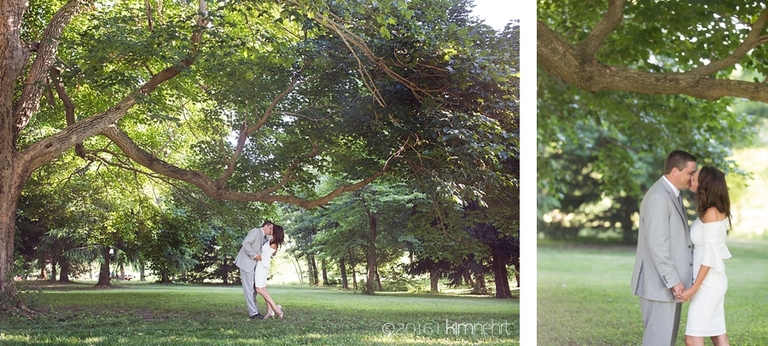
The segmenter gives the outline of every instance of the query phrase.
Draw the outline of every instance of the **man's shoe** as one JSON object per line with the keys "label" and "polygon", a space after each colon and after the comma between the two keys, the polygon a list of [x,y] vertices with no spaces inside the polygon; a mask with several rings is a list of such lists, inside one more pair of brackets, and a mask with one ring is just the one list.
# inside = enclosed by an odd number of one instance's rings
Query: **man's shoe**
{"label": "man's shoe", "polygon": [[265,318],[264,316],[259,313],[258,313],[254,315],[249,317],[248,321],[250,321],[254,319],[259,319],[261,320]]}

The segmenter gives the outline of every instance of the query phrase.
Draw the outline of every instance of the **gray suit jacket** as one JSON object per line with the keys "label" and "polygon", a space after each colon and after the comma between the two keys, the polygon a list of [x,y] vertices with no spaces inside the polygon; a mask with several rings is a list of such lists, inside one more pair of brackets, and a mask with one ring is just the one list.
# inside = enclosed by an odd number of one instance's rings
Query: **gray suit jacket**
{"label": "gray suit jacket", "polygon": [[675,298],[670,289],[681,281],[685,287],[690,287],[693,281],[692,256],[693,247],[690,238],[687,217],[682,206],[676,197],[671,187],[661,178],[650,188],[643,198],[640,209],[639,231],[636,258],[631,281],[631,286],[635,295],[650,300],[669,302],[674,302]]}
{"label": "gray suit jacket", "polygon": [[235,264],[242,270],[250,273],[254,272],[257,262],[252,258],[262,253],[262,246],[266,239],[262,228],[258,227],[257,228],[251,229],[243,241],[238,254],[235,260]]}

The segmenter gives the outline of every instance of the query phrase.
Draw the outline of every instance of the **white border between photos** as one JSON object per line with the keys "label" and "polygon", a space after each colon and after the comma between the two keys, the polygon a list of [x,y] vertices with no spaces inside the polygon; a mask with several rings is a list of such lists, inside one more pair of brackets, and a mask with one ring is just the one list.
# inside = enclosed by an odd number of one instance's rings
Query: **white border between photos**
{"label": "white border between photos", "polygon": [[537,114],[536,110],[537,100],[536,25],[536,2],[532,0],[517,0],[521,5],[522,12],[518,15],[520,19],[520,68],[521,72],[520,93],[520,223],[520,252],[521,274],[520,303],[520,343],[525,346],[537,344],[537,242],[536,208],[537,164],[536,126]]}

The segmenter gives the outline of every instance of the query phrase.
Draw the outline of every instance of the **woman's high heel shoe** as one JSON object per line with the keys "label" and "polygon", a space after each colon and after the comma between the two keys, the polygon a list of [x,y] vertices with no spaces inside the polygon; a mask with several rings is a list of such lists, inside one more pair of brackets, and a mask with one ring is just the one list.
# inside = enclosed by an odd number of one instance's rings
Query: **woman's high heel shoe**
{"label": "woman's high heel shoe", "polygon": [[283,319],[284,314],[284,310],[282,306],[281,305],[277,305],[277,306],[280,310],[280,313],[278,315],[279,319]]}
{"label": "woman's high heel shoe", "polygon": [[264,317],[264,319],[271,318],[269,317],[274,317],[275,315],[275,314],[274,310],[270,310]]}

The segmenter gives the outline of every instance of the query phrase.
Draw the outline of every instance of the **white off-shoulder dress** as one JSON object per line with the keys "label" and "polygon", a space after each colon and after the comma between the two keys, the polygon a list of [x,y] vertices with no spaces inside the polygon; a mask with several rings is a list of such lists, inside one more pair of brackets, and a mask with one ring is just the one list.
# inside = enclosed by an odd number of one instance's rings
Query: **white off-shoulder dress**
{"label": "white off-shoulder dress", "polygon": [[693,262],[694,283],[701,265],[707,265],[710,269],[700,288],[690,301],[685,335],[703,337],[721,335],[726,333],[724,309],[724,297],[728,286],[728,282],[725,271],[724,259],[731,258],[731,254],[726,246],[725,242],[728,219],[720,221],[704,223],[697,218],[690,227],[691,240],[694,246],[693,257]]}
{"label": "white off-shoulder dress", "polygon": [[262,245],[262,255],[261,260],[257,262],[254,274],[254,286],[260,288],[266,287],[267,279],[268,274],[271,262],[271,258],[275,251],[275,250],[270,247],[270,242],[268,241]]}

